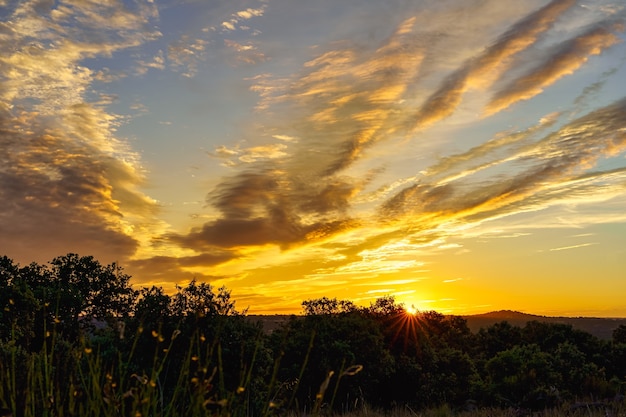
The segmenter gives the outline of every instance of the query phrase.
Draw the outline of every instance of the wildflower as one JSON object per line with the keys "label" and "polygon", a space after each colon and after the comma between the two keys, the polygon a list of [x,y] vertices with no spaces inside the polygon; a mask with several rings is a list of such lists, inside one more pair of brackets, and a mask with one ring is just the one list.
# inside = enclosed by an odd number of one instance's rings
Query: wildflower
{"label": "wildflower", "polygon": [[172,334],[171,339],[172,340],[176,339],[177,336],[181,334],[181,331],[177,329],[175,330],[174,330]]}
{"label": "wildflower", "polygon": [[141,383],[144,385],[147,384],[148,380],[147,376],[144,375],[140,377],[140,376],[136,374],[132,374],[131,377],[131,378],[135,378]]}
{"label": "wildflower", "polygon": [[10,299],[8,300],[10,305],[14,305],[15,303],[13,299]]}
{"label": "wildflower", "polygon": [[152,330],[152,332],[151,333],[154,338],[156,338],[160,335],[159,334],[156,330]]}
{"label": "wildflower", "polygon": [[209,399],[203,402],[203,406],[212,405],[216,405],[222,407],[226,406],[228,402],[227,399],[224,399],[216,401],[211,399]]}
{"label": "wildflower", "polygon": [[200,340],[201,342],[205,342],[206,340],[206,336],[205,338],[204,334],[201,334],[200,336]]}
{"label": "wildflower", "polygon": [[131,388],[126,392],[122,394],[122,398],[135,397],[136,393],[136,388]]}
{"label": "wildflower", "polygon": [[119,339],[122,340],[124,339],[124,335],[125,331],[126,323],[122,321],[121,321],[117,323],[117,325],[119,333]]}
{"label": "wildflower", "polygon": [[341,375],[342,376],[351,376],[355,375],[360,372],[363,368],[363,366],[361,365],[353,365],[344,371]]}
{"label": "wildflower", "polygon": [[91,354],[92,352],[92,348],[86,347],[85,346],[84,351],[87,354]]}
{"label": "wildflower", "polygon": [[316,400],[321,401],[323,398],[324,394],[328,387],[331,379],[334,374],[334,371],[329,371],[326,378],[321,385],[319,391],[316,396]]}
{"label": "wildflower", "polygon": [[240,386],[239,386],[236,391],[237,394],[240,394],[244,392],[245,390],[245,388]]}
{"label": "wildflower", "polygon": [[191,357],[191,360],[194,361],[198,361],[199,357],[198,359],[198,356],[195,355]]}

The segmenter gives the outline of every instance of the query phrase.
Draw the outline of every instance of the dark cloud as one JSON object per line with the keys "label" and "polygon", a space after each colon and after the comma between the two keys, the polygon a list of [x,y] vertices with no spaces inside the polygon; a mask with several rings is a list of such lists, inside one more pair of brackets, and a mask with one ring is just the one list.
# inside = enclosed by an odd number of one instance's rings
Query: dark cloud
{"label": "dark cloud", "polygon": [[121,231],[120,221],[123,217],[116,201],[111,198],[111,184],[107,179],[107,170],[115,170],[115,163],[108,163],[97,149],[70,142],[52,132],[37,131],[34,122],[27,127],[32,130],[25,135],[20,128],[14,129],[15,121],[3,119],[0,123],[5,127],[0,138],[0,146],[3,150],[3,159],[0,171],[0,199],[4,202],[0,208],[0,247],[9,248],[22,260],[31,261],[28,257],[38,253],[38,261],[49,260],[56,256],[70,252],[88,253],[106,260],[125,259],[135,251],[138,245],[136,240]]}
{"label": "dark cloud", "polygon": [[280,208],[275,208],[273,212],[262,218],[242,219],[222,219],[207,223],[199,229],[195,229],[186,235],[169,235],[173,241],[185,247],[200,250],[208,246],[215,246],[225,248],[234,248],[246,246],[259,246],[269,244],[274,244],[284,248],[327,238],[339,232],[348,230],[356,226],[356,222],[350,219],[304,224],[297,217]]}
{"label": "dark cloud", "polygon": [[330,178],[319,181],[308,181],[291,175],[275,166],[256,164],[257,172],[251,169],[223,180],[208,197],[208,202],[220,212],[220,218],[205,224],[186,235],[173,234],[169,237],[175,242],[189,248],[201,248],[207,246],[229,247],[252,246],[274,244],[284,248],[326,238],[334,234],[354,226],[355,222],[346,213],[350,198],[355,191],[356,186],[338,178]]}
{"label": "dark cloud", "polygon": [[[190,256],[156,256],[149,258],[138,260],[131,260],[126,263],[128,271],[131,272],[135,282],[146,285],[163,285],[164,282],[168,287],[173,282],[187,282],[193,279],[209,282],[222,277],[217,277],[200,272],[197,272],[199,268],[209,268],[229,261],[236,257],[235,253],[214,248],[212,250],[198,255]],[[193,272],[188,269],[194,268]]]}

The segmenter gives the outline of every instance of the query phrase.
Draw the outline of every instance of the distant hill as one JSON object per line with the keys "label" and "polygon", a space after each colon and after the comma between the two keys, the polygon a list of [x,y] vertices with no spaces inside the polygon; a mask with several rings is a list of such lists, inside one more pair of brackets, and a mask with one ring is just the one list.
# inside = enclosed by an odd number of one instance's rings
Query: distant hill
{"label": "distant hill", "polygon": [[[515,311],[504,310],[481,314],[460,316],[465,319],[470,330],[475,333],[481,328],[485,328],[499,322],[506,321],[515,326],[524,327],[528,321],[536,321],[565,324],[570,325],[574,328],[585,331],[601,339],[610,340],[613,332],[619,325],[626,325],[626,318],[600,318],[578,317],[552,317],[528,314]],[[265,332],[270,333],[279,327],[291,317],[291,315],[248,315],[247,318],[252,321],[262,323]]]}
{"label": "distant hill", "polygon": [[515,326],[524,327],[528,321],[536,321],[552,323],[557,323],[569,325],[576,329],[582,330],[592,334],[601,339],[610,340],[613,332],[619,325],[626,325],[626,318],[603,318],[581,317],[555,317],[534,315],[508,310],[501,310],[482,314],[461,316],[468,321],[467,323],[472,332],[476,332],[481,328],[488,327],[499,322],[506,321]]}
{"label": "distant hill", "polygon": [[262,325],[265,333],[270,333],[277,329],[291,317],[291,315],[283,315],[278,314],[274,315],[246,315],[247,319],[253,322],[260,322]]}

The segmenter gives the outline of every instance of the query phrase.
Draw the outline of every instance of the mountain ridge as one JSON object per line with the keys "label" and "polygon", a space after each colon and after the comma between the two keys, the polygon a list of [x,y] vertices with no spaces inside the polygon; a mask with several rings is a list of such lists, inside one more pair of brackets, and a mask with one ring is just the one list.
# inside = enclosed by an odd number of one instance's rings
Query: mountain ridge
{"label": "mountain ridge", "polygon": [[607,340],[611,340],[613,331],[621,325],[626,325],[626,318],[577,317],[555,316],[542,316],[510,310],[500,310],[496,311],[472,315],[461,315],[467,322],[468,326],[472,332],[478,332],[481,328],[488,327],[499,322],[506,321],[515,326],[524,327],[529,321],[537,321],[550,323],[571,325],[574,329],[583,330],[601,339]]}

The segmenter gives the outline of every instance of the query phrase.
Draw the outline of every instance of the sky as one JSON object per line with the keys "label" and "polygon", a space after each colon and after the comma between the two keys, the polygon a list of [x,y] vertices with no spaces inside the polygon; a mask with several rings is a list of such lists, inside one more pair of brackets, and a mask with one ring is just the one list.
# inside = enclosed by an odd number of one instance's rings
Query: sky
{"label": "sky", "polygon": [[544,315],[626,317],[626,11],[624,0],[421,0],[0,0],[0,252],[21,265],[46,262],[71,252],[122,266],[136,287],[157,285],[171,292],[194,279],[229,289],[238,309],[253,314],[300,313],[302,301],[323,297],[347,299],[363,307],[386,295],[413,308],[451,314],[473,314],[505,309]]}

